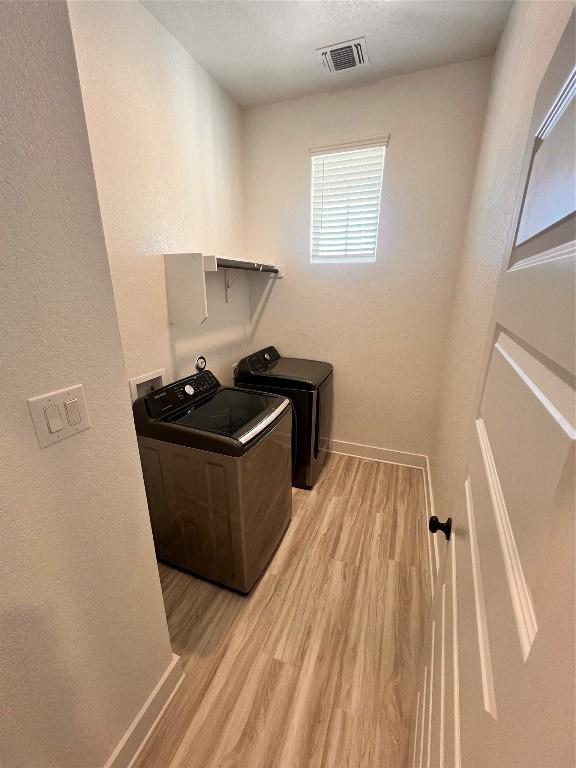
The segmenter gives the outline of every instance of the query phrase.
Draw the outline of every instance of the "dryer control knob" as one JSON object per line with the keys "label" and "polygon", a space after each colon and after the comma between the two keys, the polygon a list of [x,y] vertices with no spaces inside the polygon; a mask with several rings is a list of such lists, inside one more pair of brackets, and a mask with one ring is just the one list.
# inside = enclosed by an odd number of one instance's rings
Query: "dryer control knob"
{"label": "dryer control knob", "polygon": [[189,395],[193,395],[195,390],[194,389],[192,385],[188,384],[184,387],[185,392]]}

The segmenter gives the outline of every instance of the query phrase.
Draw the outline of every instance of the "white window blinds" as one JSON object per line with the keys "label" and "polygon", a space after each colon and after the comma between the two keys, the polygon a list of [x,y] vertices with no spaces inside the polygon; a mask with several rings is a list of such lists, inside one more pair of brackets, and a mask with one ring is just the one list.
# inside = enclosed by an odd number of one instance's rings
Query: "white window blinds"
{"label": "white window blinds", "polygon": [[344,149],[337,151],[312,153],[311,247],[311,263],[357,262],[374,262],[376,254],[383,170],[386,141],[379,145]]}

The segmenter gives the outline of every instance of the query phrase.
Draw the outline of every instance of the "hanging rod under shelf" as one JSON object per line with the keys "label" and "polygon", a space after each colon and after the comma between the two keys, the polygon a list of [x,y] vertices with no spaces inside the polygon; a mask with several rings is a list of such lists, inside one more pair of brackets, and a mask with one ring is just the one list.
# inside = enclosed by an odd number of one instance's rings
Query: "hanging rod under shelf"
{"label": "hanging rod under shelf", "polygon": [[279,268],[272,265],[264,264],[253,262],[217,257],[216,260],[217,267],[223,269],[236,269],[250,271],[269,273],[278,275],[280,272]]}

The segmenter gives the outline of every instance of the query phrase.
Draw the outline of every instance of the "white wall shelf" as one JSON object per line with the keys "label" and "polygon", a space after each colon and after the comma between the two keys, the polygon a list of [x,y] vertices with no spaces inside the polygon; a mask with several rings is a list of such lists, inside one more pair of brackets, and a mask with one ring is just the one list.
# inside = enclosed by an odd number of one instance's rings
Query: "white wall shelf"
{"label": "white wall shelf", "polygon": [[194,326],[204,323],[208,316],[208,312],[205,273],[223,270],[225,274],[225,283],[226,301],[229,301],[231,284],[228,273],[229,269],[238,270],[250,273],[265,274],[274,279],[283,278],[282,267],[243,260],[230,259],[202,253],[178,253],[176,254],[164,254],[168,311],[170,325],[182,325]]}

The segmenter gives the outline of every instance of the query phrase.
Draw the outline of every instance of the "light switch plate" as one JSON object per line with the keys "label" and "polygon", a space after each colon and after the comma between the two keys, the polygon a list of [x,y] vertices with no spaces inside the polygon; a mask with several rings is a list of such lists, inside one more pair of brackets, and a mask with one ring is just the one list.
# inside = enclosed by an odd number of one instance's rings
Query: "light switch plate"
{"label": "light switch plate", "polygon": [[[83,385],[79,384],[74,386],[47,394],[28,399],[28,405],[34,425],[39,445],[43,448],[56,442],[60,441],[89,428],[90,424],[84,392]],[[62,428],[55,432],[50,432],[46,416],[46,408],[57,407],[63,424]]]}

